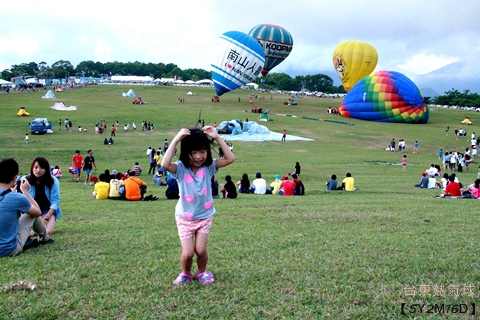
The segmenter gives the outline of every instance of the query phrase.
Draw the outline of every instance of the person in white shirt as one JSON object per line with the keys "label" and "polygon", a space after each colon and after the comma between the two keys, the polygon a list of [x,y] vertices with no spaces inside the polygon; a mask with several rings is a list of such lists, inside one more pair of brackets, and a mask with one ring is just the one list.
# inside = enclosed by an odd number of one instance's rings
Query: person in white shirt
{"label": "person in white shirt", "polygon": [[256,174],[256,179],[252,181],[250,192],[256,194],[262,194],[262,195],[266,193],[266,180],[262,178],[261,174],[262,173],[258,172]]}
{"label": "person in white shirt", "polygon": [[433,164],[432,163],[430,168],[426,170],[426,173],[431,177],[433,177],[437,175],[438,173],[438,169],[434,167],[436,166]]}

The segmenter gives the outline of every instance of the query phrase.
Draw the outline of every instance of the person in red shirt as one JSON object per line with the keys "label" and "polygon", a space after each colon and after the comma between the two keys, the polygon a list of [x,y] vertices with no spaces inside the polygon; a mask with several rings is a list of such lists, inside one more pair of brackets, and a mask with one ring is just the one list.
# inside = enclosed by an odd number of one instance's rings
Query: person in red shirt
{"label": "person in red shirt", "polygon": [[282,177],[282,183],[280,184],[279,193],[280,195],[287,196],[292,196],[294,195],[294,191],[296,186],[295,182],[288,179],[288,175],[287,177],[286,175]]}
{"label": "person in red shirt", "polygon": [[455,175],[453,174],[448,177],[449,181],[445,189],[444,193],[439,196],[442,197],[449,196],[454,197],[458,197],[462,196],[461,188],[459,183],[455,182]]}
{"label": "person in red shirt", "polygon": [[76,182],[79,182],[82,168],[83,161],[83,157],[78,149],[76,151],[73,157],[72,158],[72,167],[74,168],[76,177]]}

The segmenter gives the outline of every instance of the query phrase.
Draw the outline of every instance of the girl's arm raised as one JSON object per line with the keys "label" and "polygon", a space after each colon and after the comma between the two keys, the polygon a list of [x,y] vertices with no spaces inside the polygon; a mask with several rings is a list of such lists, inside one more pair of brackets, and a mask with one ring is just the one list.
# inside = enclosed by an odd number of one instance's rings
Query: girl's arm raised
{"label": "girl's arm raised", "polygon": [[224,155],[224,157],[222,158],[218,158],[216,161],[216,166],[217,168],[221,168],[226,166],[234,162],[235,161],[235,157],[233,153],[222,138],[219,136],[215,128],[211,126],[205,126],[207,127],[203,127],[203,130],[207,135],[216,140]]}
{"label": "girl's arm raised", "polygon": [[173,154],[177,144],[182,140],[185,136],[190,135],[190,131],[188,129],[182,128],[173,139],[165,153],[162,159],[161,163],[161,167],[165,170],[169,172],[176,173],[177,169],[177,168],[176,164],[171,162],[172,160]]}

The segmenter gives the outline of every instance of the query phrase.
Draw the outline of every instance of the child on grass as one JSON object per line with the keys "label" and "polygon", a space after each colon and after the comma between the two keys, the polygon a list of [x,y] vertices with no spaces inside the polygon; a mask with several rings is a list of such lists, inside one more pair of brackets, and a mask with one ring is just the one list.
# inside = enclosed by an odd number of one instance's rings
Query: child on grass
{"label": "child on grass", "polygon": [[403,155],[402,162],[402,172],[406,172],[407,160],[407,155]]}
{"label": "child on grass", "polygon": [[[172,177],[178,181],[180,198],[175,209],[175,217],[179,236],[182,248],[180,263],[182,271],[173,282],[174,285],[184,284],[192,281],[192,266],[194,253],[197,257],[197,264],[196,279],[203,284],[210,284],[214,282],[213,274],[206,269],[208,261],[207,244],[208,234],[212,221],[212,217],[215,212],[211,188],[211,178],[219,169],[233,163],[236,158],[225,142],[218,134],[215,128],[206,126],[201,129],[181,129],[173,139],[167,149],[161,163],[162,168],[171,173]],[[211,152],[212,139],[216,141],[224,155],[223,158],[213,159]],[[181,140],[180,157],[177,162],[171,162],[177,145]]]}

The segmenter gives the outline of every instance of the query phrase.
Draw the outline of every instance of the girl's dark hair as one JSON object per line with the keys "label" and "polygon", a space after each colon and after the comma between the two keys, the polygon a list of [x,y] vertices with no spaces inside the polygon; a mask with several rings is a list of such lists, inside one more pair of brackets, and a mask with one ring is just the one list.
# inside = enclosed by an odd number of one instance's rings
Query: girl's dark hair
{"label": "girl's dark hair", "polygon": [[242,175],[241,184],[241,188],[244,193],[247,193],[249,191],[250,187],[250,181],[247,173],[245,173]]}
{"label": "girl's dark hair", "polygon": [[[50,165],[47,159],[43,157],[36,157],[33,161],[31,165],[30,174],[27,179],[31,185],[36,185],[37,181],[41,184],[51,187],[53,185],[54,181],[50,172]],[[33,170],[35,163],[38,163],[41,168],[46,170],[42,177],[38,178],[33,174]]]}
{"label": "girl's dark hair", "polygon": [[475,188],[478,188],[476,189],[480,188],[480,179],[476,179],[474,182]]}
{"label": "girl's dark hair", "polygon": [[212,157],[211,146],[213,142],[201,129],[193,128],[194,129],[189,129],[191,134],[184,137],[181,142],[180,155],[180,159],[185,166],[186,167],[190,167],[190,156],[194,150],[195,151],[206,150],[207,154],[207,157],[204,163],[205,166],[209,166],[213,161]]}

